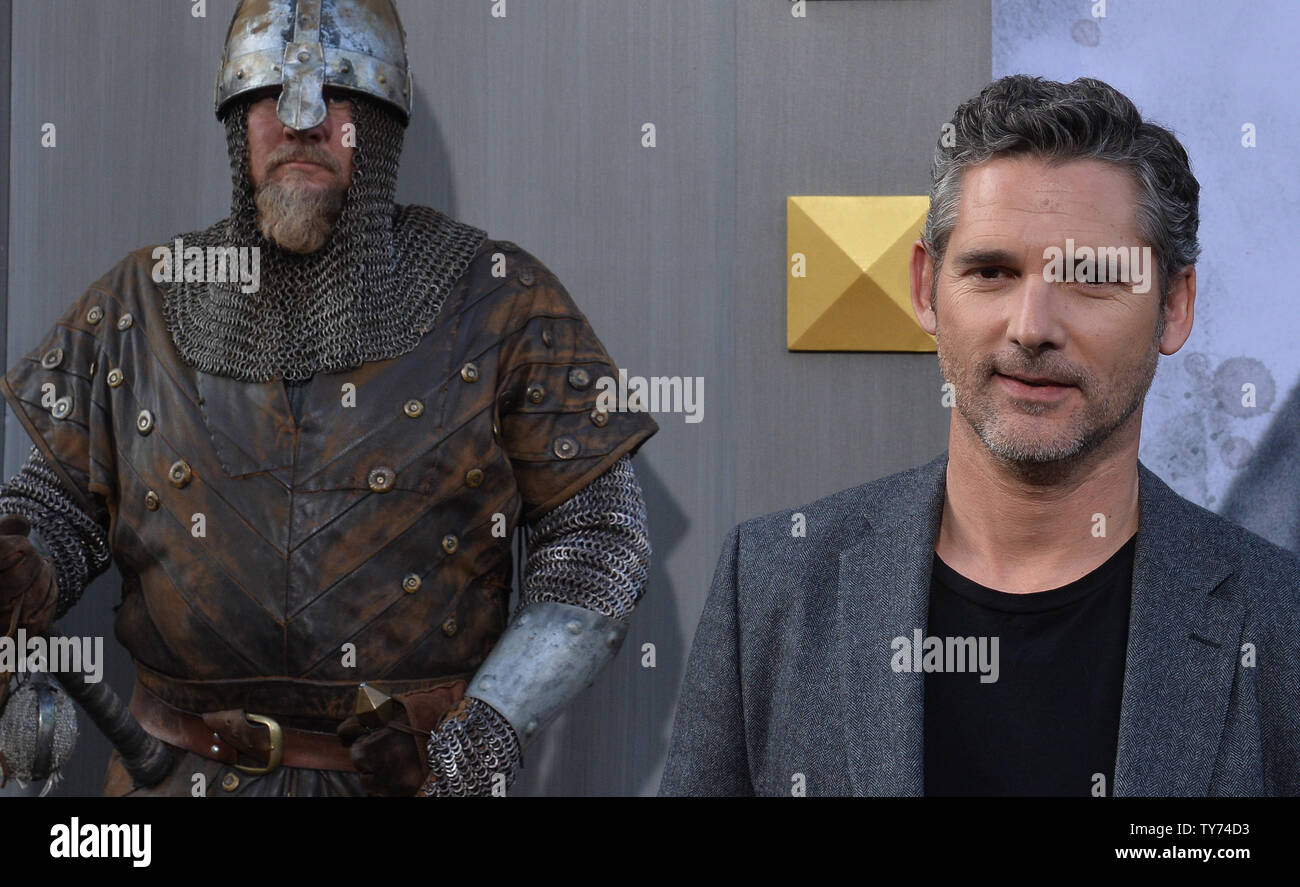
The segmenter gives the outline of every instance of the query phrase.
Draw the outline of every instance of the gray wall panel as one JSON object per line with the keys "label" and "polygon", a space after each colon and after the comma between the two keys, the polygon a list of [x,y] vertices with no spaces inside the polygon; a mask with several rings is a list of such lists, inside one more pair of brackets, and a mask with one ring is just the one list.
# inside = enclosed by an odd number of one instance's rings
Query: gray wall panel
{"label": "gray wall panel", "polygon": [[786,196],[929,194],[929,161],[941,127],[958,104],[988,82],[990,66],[990,4],[981,0],[911,0],[907,2],[809,2],[807,19],[793,19],[786,3],[740,2],[737,20],[737,354],[736,410],[743,432],[737,435],[736,519],[785,508],[927,461],[946,446],[949,415],[940,402],[942,378],[934,354],[794,353],[785,351]]}

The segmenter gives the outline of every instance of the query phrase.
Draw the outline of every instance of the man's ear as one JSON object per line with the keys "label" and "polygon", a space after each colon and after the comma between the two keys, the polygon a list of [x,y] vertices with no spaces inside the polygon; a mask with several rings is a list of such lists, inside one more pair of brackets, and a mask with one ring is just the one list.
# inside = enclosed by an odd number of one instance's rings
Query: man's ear
{"label": "man's ear", "polygon": [[1165,312],[1165,327],[1160,339],[1160,350],[1162,354],[1171,355],[1180,350],[1190,336],[1193,324],[1196,289],[1196,266],[1186,266],[1170,278],[1168,298],[1165,307],[1161,309]]}
{"label": "man's ear", "polygon": [[921,327],[930,335],[935,335],[937,330],[937,320],[931,300],[934,283],[934,276],[937,272],[932,254],[924,238],[919,238],[914,242],[910,260],[910,295],[913,311]]}

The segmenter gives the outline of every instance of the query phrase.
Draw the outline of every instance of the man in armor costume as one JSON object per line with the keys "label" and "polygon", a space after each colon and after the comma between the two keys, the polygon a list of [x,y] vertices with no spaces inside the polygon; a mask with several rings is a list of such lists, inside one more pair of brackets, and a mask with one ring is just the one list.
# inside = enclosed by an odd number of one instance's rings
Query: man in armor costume
{"label": "man in armor costume", "polygon": [[[124,579],[114,630],[138,667],[130,709],[147,732],[165,742],[176,764],[157,786],[135,786],[117,751],[110,762],[105,794],[190,794],[199,772],[213,795],[421,794],[435,796],[490,794],[511,784],[527,744],[616,654],[646,582],[650,552],[644,503],[630,458],[657,427],[647,414],[598,408],[597,379],[618,374],[609,355],[555,276],[528,252],[426,207],[394,205],[398,164],[412,100],[403,31],[392,0],[244,0],[232,20],[217,86],[216,113],[226,127],[234,187],[230,218],[128,256],[75,301],[40,345],[7,372],[0,390],[35,444],[26,465],[0,491],[0,632],[45,632],[115,560]],[[244,246],[258,248],[260,283],[252,292],[218,266]],[[522,520],[527,540],[519,607],[511,617],[512,535]]]}

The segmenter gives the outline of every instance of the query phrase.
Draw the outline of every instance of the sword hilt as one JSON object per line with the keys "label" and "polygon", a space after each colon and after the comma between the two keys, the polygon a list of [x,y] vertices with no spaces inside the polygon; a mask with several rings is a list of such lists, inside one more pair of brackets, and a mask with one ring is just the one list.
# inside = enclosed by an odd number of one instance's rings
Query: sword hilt
{"label": "sword hilt", "polygon": [[169,774],[174,765],[172,755],[165,744],[145,731],[117,693],[106,682],[88,683],[84,674],[75,672],[53,672],[70,696],[80,704],[92,721],[110,740],[121,756],[123,765],[137,786],[150,787],[158,784]]}

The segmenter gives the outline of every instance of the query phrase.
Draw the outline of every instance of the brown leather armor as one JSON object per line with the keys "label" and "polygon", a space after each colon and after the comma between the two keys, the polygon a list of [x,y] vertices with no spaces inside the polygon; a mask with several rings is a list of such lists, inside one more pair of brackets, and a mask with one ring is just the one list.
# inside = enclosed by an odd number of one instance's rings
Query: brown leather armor
{"label": "brown leather armor", "polygon": [[[131,254],[91,287],[42,342],[0,381],[0,390],[47,460],[87,505],[102,496],[110,518],[110,542],[125,583],[115,633],[141,666],[141,679],[169,703],[191,711],[242,707],[294,721],[336,723],[350,712],[357,682],[452,680],[473,673],[505,630],[511,573],[511,535],[520,518],[534,519],[576,492],[658,430],[647,413],[595,411],[596,379],[618,371],[584,317],[549,269],[513,244],[488,240],[448,297],[436,325],[415,350],[401,357],[311,379],[296,423],[281,381],[248,383],[198,372],[180,360],[163,320],[161,290],[151,281],[152,247]],[[497,252],[505,255],[506,277],[492,275]],[[355,645],[355,667],[343,664],[347,644]]]}

